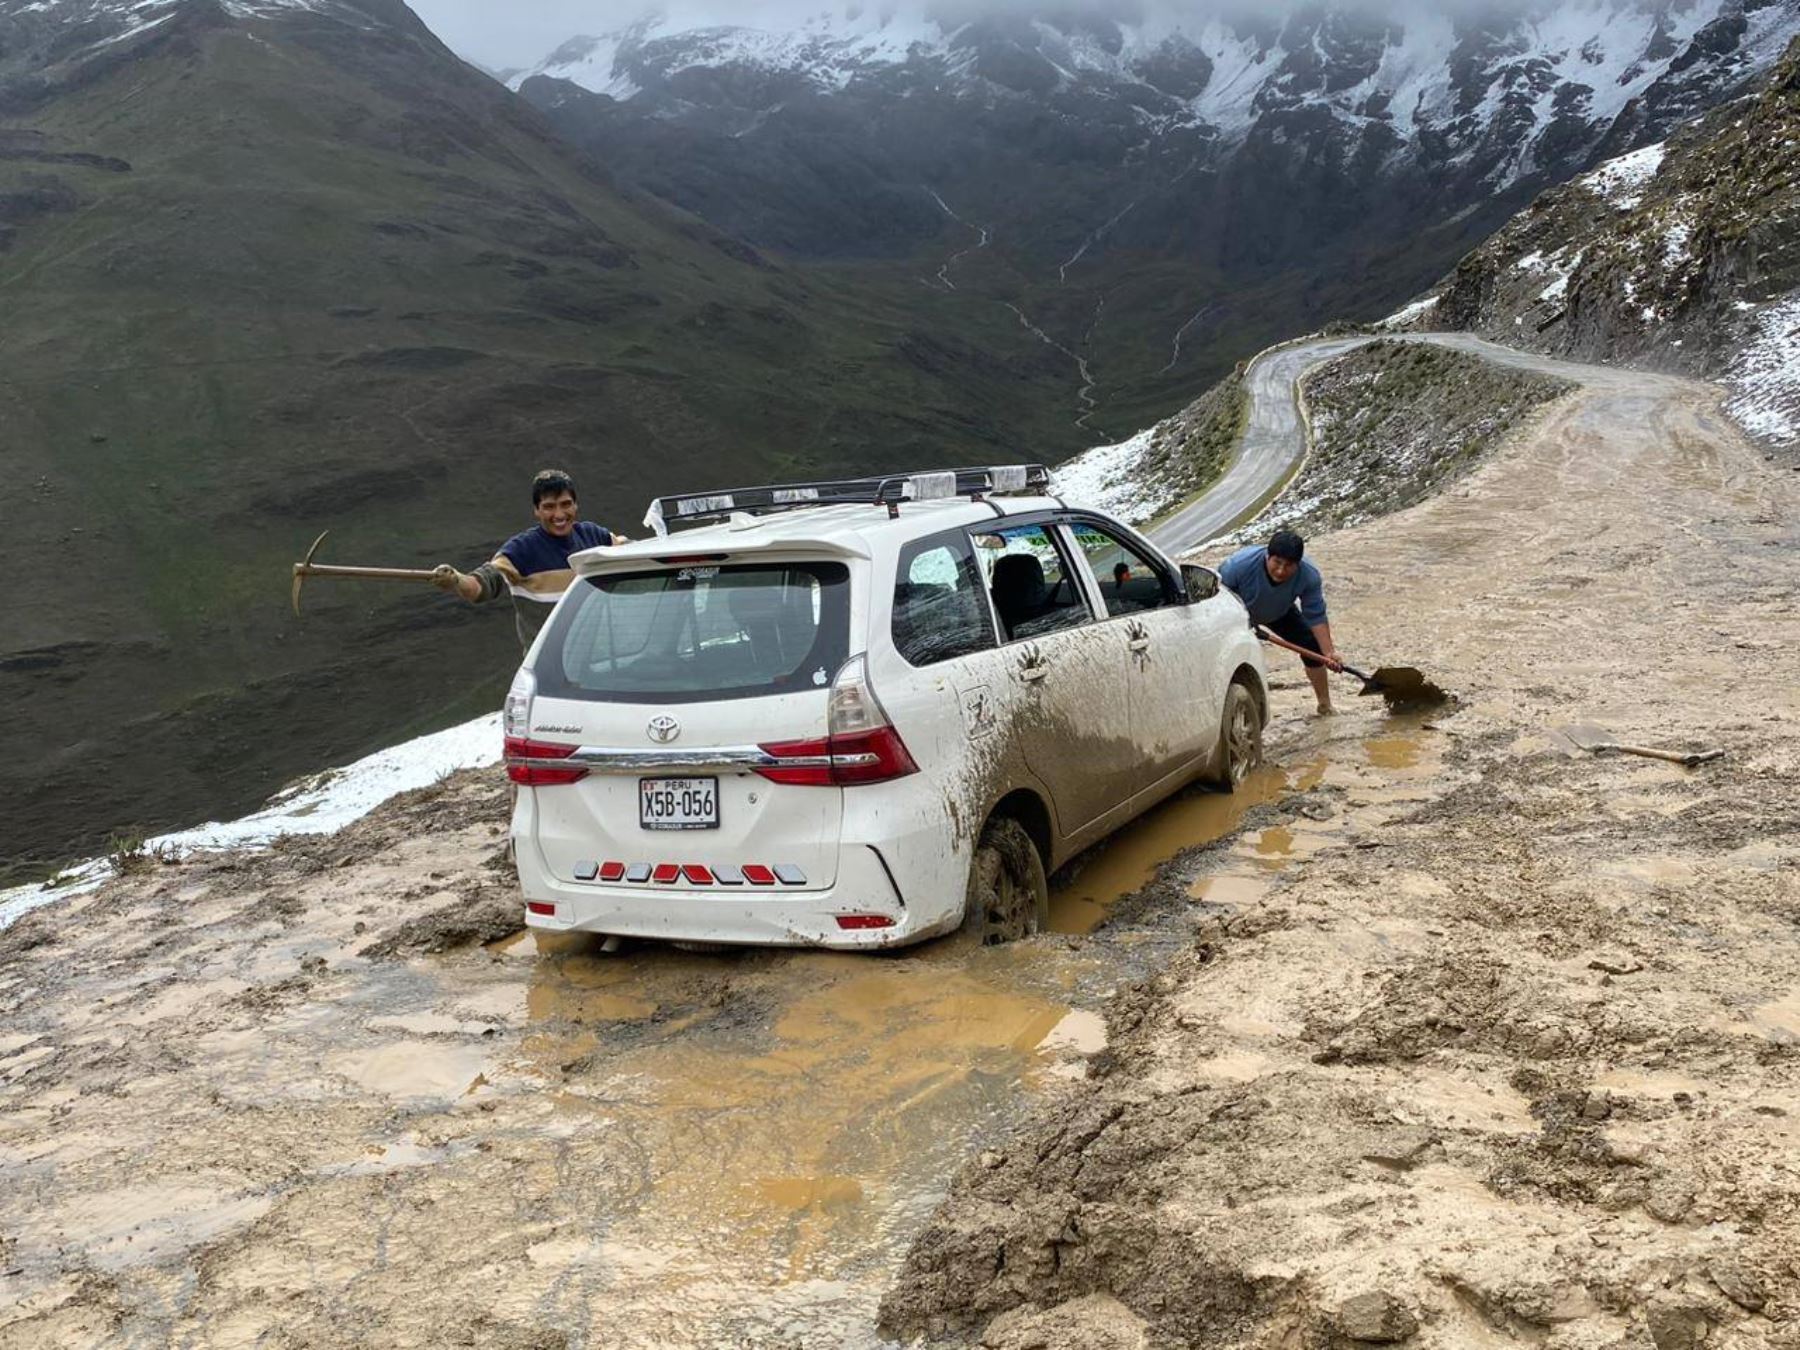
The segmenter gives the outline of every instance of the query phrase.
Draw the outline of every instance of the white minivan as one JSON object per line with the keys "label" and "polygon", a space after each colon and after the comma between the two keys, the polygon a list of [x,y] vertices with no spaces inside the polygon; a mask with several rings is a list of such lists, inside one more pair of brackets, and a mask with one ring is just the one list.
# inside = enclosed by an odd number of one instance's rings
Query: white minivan
{"label": "white minivan", "polygon": [[651,509],[659,537],[574,555],[577,576],[529,652],[505,702],[505,763],[519,790],[511,828],[529,923],[537,928],[684,941],[868,948],[916,941],[968,925],[993,942],[1028,935],[1047,921],[1047,873],[1168,795],[1201,777],[1228,788],[1258,762],[1267,704],[1264,663],[1241,604],[1207,568],[1177,566],[1120,522],[1049,496],[1049,472],[1034,465],[747,489],[659,500]]}

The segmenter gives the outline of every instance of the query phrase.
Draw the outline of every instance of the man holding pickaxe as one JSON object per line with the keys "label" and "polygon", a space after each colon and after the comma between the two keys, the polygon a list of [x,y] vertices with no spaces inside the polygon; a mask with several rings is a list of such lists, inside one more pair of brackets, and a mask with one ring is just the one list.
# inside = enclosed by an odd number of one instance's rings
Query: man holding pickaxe
{"label": "man holding pickaxe", "polygon": [[512,594],[517,631],[524,650],[529,648],[555,604],[576,576],[569,564],[570,554],[592,547],[628,542],[624,537],[594,523],[578,519],[579,510],[573,480],[565,471],[548,469],[537,474],[532,483],[532,504],[537,524],[509,539],[490,561],[465,574],[446,563],[431,573],[434,584],[474,604],[492,600],[505,590]]}

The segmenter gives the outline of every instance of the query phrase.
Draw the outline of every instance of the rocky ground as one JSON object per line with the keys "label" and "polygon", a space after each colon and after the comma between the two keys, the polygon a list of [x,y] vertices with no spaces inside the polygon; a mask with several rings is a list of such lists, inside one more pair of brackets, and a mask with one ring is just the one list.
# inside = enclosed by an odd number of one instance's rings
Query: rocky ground
{"label": "rocky ground", "polygon": [[[1569,397],[1446,496],[1317,543],[1341,647],[1354,657],[1416,660],[1462,694],[1459,708],[1366,744],[1371,760],[1403,767],[1404,792],[1324,780],[1266,850],[1200,857],[1162,878],[1198,898],[1190,949],[1109,1007],[1110,1044],[1078,1093],[1045,1109],[1031,1129],[968,1163],[883,1301],[889,1334],[1001,1348],[1432,1346],[1658,1347],[1800,1346],[1800,694],[1791,653],[1800,637],[1800,492],[1729,427],[1713,390],[1662,377],[1615,374]],[[1581,748],[1598,741],[1726,752],[1699,768]],[[1342,734],[1325,721],[1312,733],[1328,746]]]}

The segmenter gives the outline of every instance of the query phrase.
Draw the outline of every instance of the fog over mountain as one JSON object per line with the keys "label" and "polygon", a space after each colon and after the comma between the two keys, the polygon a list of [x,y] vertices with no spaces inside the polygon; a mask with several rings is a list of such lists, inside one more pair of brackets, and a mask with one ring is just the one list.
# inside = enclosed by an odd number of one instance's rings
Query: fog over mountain
{"label": "fog over mountain", "polygon": [[[1057,3],[1053,0],[848,0],[823,5],[816,0],[762,0],[748,7],[716,0],[528,0],[501,8],[486,0],[413,0],[412,8],[457,53],[492,70],[531,66],[571,36],[604,34],[659,17],[668,31],[737,26],[774,32],[799,31],[825,23],[869,26],[930,24],[946,29],[987,18],[1046,18],[1075,16],[1174,31],[1200,28],[1217,17],[1281,19],[1312,4],[1312,0],[1187,0],[1121,0]],[[1431,5],[1418,0],[1352,0],[1342,7],[1402,20],[1422,14],[1503,16],[1552,7],[1523,0],[1445,0]]]}

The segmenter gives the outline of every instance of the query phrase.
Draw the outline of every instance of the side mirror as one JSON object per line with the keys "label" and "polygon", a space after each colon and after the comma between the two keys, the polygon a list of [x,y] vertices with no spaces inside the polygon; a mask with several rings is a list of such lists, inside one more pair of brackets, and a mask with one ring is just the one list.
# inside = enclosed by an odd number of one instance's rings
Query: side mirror
{"label": "side mirror", "polygon": [[1181,570],[1186,598],[1189,603],[1199,603],[1215,596],[1219,593],[1221,585],[1218,575],[1207,567],[1191,564],[1183,564]]}

